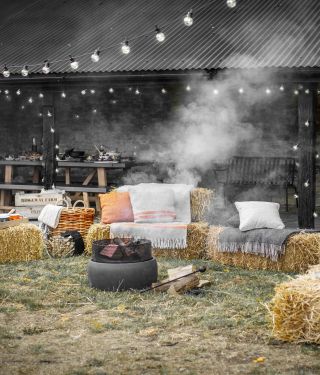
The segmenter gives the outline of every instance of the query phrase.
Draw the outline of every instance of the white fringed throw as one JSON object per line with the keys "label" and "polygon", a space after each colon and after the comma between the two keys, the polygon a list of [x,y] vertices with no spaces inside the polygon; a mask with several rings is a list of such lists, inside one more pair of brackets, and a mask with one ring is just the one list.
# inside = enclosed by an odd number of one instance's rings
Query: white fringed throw
{"label": "white fringed throw", "polygon": [[173,223],[112,223],[110,226],[110,237],[113,238],[117,237],[124,238],[132,238],[136,240],[141,239],[147,239],[151,241],[153,247],[164,249],[182,249],[187,247],[187,224],[175,222]]}

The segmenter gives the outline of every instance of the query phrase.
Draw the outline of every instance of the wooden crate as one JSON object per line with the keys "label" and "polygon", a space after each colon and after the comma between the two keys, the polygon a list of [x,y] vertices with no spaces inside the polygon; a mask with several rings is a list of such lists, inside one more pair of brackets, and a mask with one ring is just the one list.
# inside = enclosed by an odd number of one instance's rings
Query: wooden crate
{"label": "wooden crate", "polygon": [[44,206],[48,204],[55,204],[59,201],[60,201],[65,197],[65,193],[64,192],[54,193],[25,193],[21,192],[23,193],[16,193],[15,196],[15,206],[22,207],[27,207]]}
{"label": "wooden crate", "polygon": [[38,217],[40,214],[40,213],[44,206],[30,206],[26,207],[15,207],[16,213],[20,214],[20,215],[25,217],[29,219],[38,219]]}

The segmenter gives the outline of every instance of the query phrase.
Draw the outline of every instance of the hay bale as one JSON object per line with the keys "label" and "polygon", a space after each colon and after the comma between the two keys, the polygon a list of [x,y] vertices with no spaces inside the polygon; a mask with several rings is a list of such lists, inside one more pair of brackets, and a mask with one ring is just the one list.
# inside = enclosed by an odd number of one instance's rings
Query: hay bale
{"label": "hay bale", "polygon": [[209,228],[209,224],[202,222],[188,224],[187,230],[187,248],[183,249],[161,249],[153,248],[153,254],[158,257],[174,258],[179,259],[198,259],[205,258],[207,251],[207,239]]}
{"label": "hay bale", "polygon": [[85,252],[88,256],[92,254],[92,245],[93,241],[97,240],[108,239],[110,238],[110,225],[103,224],[99,223],[100,224],[93,224],[89,229],[88,234],[87,234],[85,243],[86,245]]}
{"label": "hay bale", "polygon": [[[182,259],[194,259],[203,258],[207,252],[206,248],[207,244],[207,237],[209,229],[209,225],[206,223],[190,223],[187,228],[187,242],[188,246],[184,249],[161,249],[153,248],[153,254],[158,257],[166,257]],[[106,239],[110,238],[110,226],[102,224],[95,224],[90,227],[86,240],[87,245],[86,250],[86,254],[92,254],[92,245],[93,241],[102,239]]]}
{"label": "hay bale", "polygon": [[274,270],[288,272],[305,272],[309,266],[320,263],[320,233],[305,233],[303,232],[295,234],[289,238],[285,246],[285,253],[281,256],[277,262],[272,261],[271,259],[256,255],[239,252],[235,253],[221,252],[218,251],[217,241],[219,234],[223,229],[223,227],[211,226],[209,231],[207,253],[208,258],[226,265],[230,265],[250,269]]}
{"label": "hay bale", "polygon": [[0,263],[37,260],[42,258],[44,249],[44,243],[43,236],[39,228],[32,224],[22,224],[20,225],[0,230]]}
{"label": "hay bale", "polygon": [[206,221],[208,213],[209,213],[213,203],[214,196],[214,192],[215,191],[204,188],[196,188],[191,191],[191,210],[192,222],[202,222]]}
{"label": "hay bale", "polygon": [[[295,342],[315,343],[320,344],[320,276],[313,272],[299,277],[288,282],[282,283],[275,288],[275,295],[269,307],[272,316],[273,328],[273,333],[276,338],[286,341]],[[320,270],[319,265],[317,270]]]}

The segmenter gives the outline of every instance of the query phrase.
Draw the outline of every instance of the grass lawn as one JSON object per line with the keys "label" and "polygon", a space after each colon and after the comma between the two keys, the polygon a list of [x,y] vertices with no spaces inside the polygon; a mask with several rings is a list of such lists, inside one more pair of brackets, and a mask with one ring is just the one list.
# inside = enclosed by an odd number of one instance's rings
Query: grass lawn
{"label": "grass lawn", "polygon": [[[86,271],[87,257],[54,259],[0,266],[0,347],[0,373],[5,375],[18,374],[100,374],[300,374],[320,374],[320,347],[313,345],[283,343],[272,338],[268,315],[265,305],[272,298],[275,285],[289,277],[285,274],[262,271],[251,271],[217,265],[211,262],[193,262],[199,265],[206,264],[210,269],[203,276],[213,282],[199,296],[187,295],[176,297],[164,294],[128,292],[110,293],[93,290],[88,287]],[[159,260],[160,276],[166,276],[166,269],[191,262]]]}

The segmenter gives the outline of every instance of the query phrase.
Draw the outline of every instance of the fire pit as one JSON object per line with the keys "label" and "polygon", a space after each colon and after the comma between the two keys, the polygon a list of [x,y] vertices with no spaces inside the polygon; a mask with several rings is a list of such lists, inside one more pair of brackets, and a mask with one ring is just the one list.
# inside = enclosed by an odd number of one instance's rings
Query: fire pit
{"label": "fire pit", "polygon": [[129,238],[125,239],[117,238],[113,239],[93,241],[92,249],[92,258],[89,262],[88,267],[89,286],[106,291],[119,291],[133,289],[143,289],[149,287],[152,283],[157,281],[157,264],[156,259],[152,257],[152,249],[150,240],[139,240],[135,241]]}

